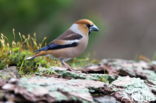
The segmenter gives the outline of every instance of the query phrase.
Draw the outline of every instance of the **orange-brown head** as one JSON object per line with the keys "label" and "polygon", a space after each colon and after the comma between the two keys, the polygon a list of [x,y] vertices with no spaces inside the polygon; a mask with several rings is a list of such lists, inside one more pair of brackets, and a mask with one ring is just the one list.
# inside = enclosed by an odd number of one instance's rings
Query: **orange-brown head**
{"label": "orange-brown head", "polygon": [[77,33],[82,34],[88,35],[89,34],[93,31],[98,31],[99,29],[93,22],[87,19],[82,19],[77,21],[71,26],[71,30],[72,30]]}

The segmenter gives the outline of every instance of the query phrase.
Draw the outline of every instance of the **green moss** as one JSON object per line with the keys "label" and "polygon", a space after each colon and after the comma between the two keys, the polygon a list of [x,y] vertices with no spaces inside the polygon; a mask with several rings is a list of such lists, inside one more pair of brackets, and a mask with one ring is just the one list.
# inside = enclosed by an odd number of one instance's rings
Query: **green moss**
{"label": "green moss", "polygon": [[54,66],[58,66],[60,64],[57,62],[54,61],[56,60],[50,60],[45,57],[42,57],[36,58],[32,60],[25,60],[26,57],[34,55],[33,51],[43,46],[44,42],[46,39],[45,37],[41,43],[37,43],[36,36],[36,34],[35,34],[32,36],[28,35],[26,36],[19,33],[19,35],[16,35],[13,29],[13,33],[14,37],[17,37],[21,39],[22,40],[16,41],[12,41],[11,45],[9,42],[9,39],[3,34],[0,35],[0,69],[4,69],[6,67],[12,66],[16,66],[20,74],[28,74],[33,73],[37,71],[38,67],[43,67],[47,68],[52,65]]}
{"label": "green moss", "polygon": [[37,69],[39,70],[34,74],[39,75],[47,75],[56,74],[56,72],[51,68],[46,68],[41,67]]}
{"label": "green moss", "polygon": [[95,59],[91,59],[90,55],[85,55],[87,56],[79,57],[75,58],[70,61],[69,64],[73,67],[81,67],[94,64],[98,64],[99,62],[99,61]]}
{"label": "green moss", "polygon": [[56,70],[55,72],[59,74],[61,77],[66,78],[80,79],[95,80],[105,82],[112,82],[115,78],[111,76],[110,76],[107,74],[88,74],[77,72],[72,72],[64,70]]}
{"label": "green moss", "polygon": [[3,52],[4,50],[5,52],[4,51],[2,56],[1,54],[0,61],[1,59],[0,65],[0,69],[2,69],[6,66],[17,66],[17,68],[21,74],[32,73],[36,71],[39,66],[45,67],[49,67],[47,66],[49,65],[46,60],[47,59],[39,58],[29,61],[24,59],[29,55],[32,55],[32,52],[25,50],[21,50],[18,48],[3,48]]}
{"label": "green moss", "polygon": [[0,60],[0,70],[2,70],[6,65],[4,61]]}
{"label": "green moss", "polygon": [[[0,69],[2,69],[6,67],[12,66],[16,66],[20,74],[28,74],[36,72],[39,67],[43,68],[47,68],[51,66],[59,66],[61,65],[60,61],[56,60],[49,59],[46,57],[40,57],[36,58],[33,60],[25,60],[26,57],[34,55],[33,51],[45,45],[45,41],[46,39],[45,37],[41,43],[38,43],[37,41],[35,32],[33,36],[28,35],[26,36],[19,33],[19,35],[17,35],[15,34],[15,30],[13,30],[13,33],[14,39],[19,38],[21,39],[17,41],[15,40],[10,40],[3,34],[0,35]],[[80,67],[92,64],[95,64],[99,61],[92,59],[91,60],[89,55],[86,55],[88,56],[76,58],[70,61],[70,65],[73,67]],[[36,73],[43,74],[53,74],[53,71],[46,69],[45,71],[43,70]],[[8,42],[11,41],[12,41],[12,43]],[[80,78],[81,76],[77,77]]]}

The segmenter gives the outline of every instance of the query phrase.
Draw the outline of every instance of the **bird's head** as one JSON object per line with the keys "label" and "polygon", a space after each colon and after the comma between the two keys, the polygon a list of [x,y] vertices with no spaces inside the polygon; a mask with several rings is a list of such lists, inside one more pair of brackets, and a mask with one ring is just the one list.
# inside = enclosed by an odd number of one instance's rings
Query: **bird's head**
{"label": "bird's head", "polygon": [[84,34],[88,35],[89,34],[93,31],[99,31],[99,28],[91,21],[87,19],[83,19],[76,21],[71,27],[70,29],[75,32],[80,34]]}

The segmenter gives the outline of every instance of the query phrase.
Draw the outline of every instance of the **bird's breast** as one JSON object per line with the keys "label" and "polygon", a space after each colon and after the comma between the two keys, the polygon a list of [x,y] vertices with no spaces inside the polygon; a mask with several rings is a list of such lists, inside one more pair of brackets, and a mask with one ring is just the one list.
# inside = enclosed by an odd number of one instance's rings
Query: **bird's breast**
{"label": "bird's breast", "polygon": [[80,55],[80,54],[84,52],[88,44],[88,38],[87,37],[83,37],[80,41],[77,47],[73,48],[75,47],[71,48],[71,54],[73,54],[72,57],[76,57]]}
{"label": "bird's breast", "polygon": [[87,37],[83,37],[80,41],[78,46],[77,49],[82,52],[85,50],[88,44],[88,38]]}

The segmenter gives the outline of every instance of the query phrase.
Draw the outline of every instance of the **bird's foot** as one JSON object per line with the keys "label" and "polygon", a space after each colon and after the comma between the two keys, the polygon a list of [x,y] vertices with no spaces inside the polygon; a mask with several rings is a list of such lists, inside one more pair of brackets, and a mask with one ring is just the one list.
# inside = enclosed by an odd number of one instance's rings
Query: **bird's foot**
{"label": "bird's foot", "polygon": [[69,71],[80,73],[81,72],[73,68],[63,60],[61,60],[62,66],[65,68]]}
{"label": "bird's foot", "polygon": [[66,68],[68,69],[66,70],[73,71],[73,68],[72,67],[68,65],[64,65],[65,69]]}
{"label": "bird's foot", "polygon": [[66,68],[67,70],[72,71],[73,71],[73,68],[71,66],[64,62],[62,62],[62,66]]}

